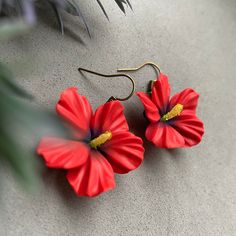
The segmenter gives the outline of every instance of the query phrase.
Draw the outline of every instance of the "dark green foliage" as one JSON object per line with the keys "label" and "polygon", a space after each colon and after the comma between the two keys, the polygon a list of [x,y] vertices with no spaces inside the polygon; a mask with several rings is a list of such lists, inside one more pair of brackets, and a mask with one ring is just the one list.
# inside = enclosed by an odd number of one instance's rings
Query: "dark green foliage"
{"label": "dark green foliage", "polygon": [[[44,134],[43,131],[55,132],[61,135],[65,135],[66,133],[60,121],[56,115],[45,111],[34,108],[27,103],[27,101],[32,101],[33,97],[15,83],[13,76],[7,68],[0,62],[0,166],[4,163],[9,165],[13,169],[16,176],[29,187],[35,186],[37,176],[35,173],[35,162],[37,158],[24,149],[22,145],[21,135],[25,137],[25,136],[29,135],[29,139],[38,139]],[[18,34],[22,34],[29,30],[35,24],[37,20],[35,8],[36,4],[36,0],[0,0],[0,40],[5,39],[10,39]],[[48,2],[48,6],[52,7],[59,25],[62,33],[64,33],[63,19],[62,18],[61,12],[65,11],[70,14],[77,16],[79,16],[83,22],[90,36],[89,29],[83,16],[79,6],[72,0],[43,0]],[[121,10],[125,13],[125,5],[131,8],[131,3],[127,0],[114,0]],[[108,20],[108,15],[100,0],[94,0],[98,3],[104,14]],[[35,150],[33,146],[31,150]]]}
{"label": "dark green foliage", "polygon": [[[63,135],[65,134],[63,127],[58,117],[54,114],[38,109],[34,108],[26,102],[30,100],[32,101],[33,97],[15,83],[13,79],[13,75],[9,72],[9,70],[0,63],[0,160],[11,166],[19,180],[20,180],[29,187],[34,186],[36,178],[35,171],[35,166],[36,158],[22,147],[22,142],[21,137],[38,140],[40,136],[50,128],[51,131]],[[1,161],[0,165],[2,165]]]}
{"label": "dark green foliage", "polygon": [[[36,24],[37,18],[35,9],[36,7],[36,0],[0,0],[0,17],[8,19],[9,18],[22,18],[27,24],[32,25]],[[74,2],[73,0],[41,0],[37,2],[41,2],[46,6],[51,6],[54,11],[60,30],[63,35],[64,31],[64,28],[62,16],[62,11],[65,11],[70,14],[80,17],[84,24],[89,35],[90,35],[88,26],[82,13],[79,4]],[[129,0],[114,0],[120,9],[125,13],[125,4],[132,9],[131,4]],[[102,0],[95,0],[98,4],[107,18],[108,20],[108,15],[101,1]],[[46,2],[50,4],[45,4]]]}

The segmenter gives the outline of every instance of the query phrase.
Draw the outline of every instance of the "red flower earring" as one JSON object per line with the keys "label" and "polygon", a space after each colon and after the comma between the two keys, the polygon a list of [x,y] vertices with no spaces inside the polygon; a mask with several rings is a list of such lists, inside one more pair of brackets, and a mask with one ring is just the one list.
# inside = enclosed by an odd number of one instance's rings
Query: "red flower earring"
{"label": "red flower earring", "polygon": [[147,65],[151,65],[156,71],[158,75],[157,80],[151,82],[151,90],[149,93],[139,92],[137,94],[143,104],[145,111],[145,115],[150,123],[146,130],[146,138],[159,148],[167,148],[190,147],[198,144],[201,140],[204,133],[204,124],[196,115],[196,111],[199,95],[192,88],[188,88],[179,93],[175,94],[170,100],[170,86],[168,82],[168,77],[162,73],[157,65],[151,62],[148,62],[137,68],[121,69],[117,71],[135,71],[140,69]]}
{"label": "red flower earring", "polygon": [[77,195],[93,197],[111,189],[115,188],[115,184],[114,173],[124,174],[137,168],[142,163],[144,151],[142,139],[136,136],[130,132],[126,119],[123,112],[124,108],[120,102],[128,99],[134,94],[134,80],[129,76],[124,74],[110,75],[104,75],[81,68],[78,71],[84,71],[106,77],[126,76],[132,82],[133,88],[131,94],[125,98],[119,98],[111,97],[108,102],[102,105],[93,113],[91,106],[86,97],[81,95],[77,92],[77,88],[73,87],[64,90],[61,95],[60,99],[56,106],[57,113],[71,126],[73,133],[73,139],[67,140],[56,137],[43,137],[40,142],[37,148],[37,153],[43,157],[48,167],[53,168],[67,169],[67,179]]}

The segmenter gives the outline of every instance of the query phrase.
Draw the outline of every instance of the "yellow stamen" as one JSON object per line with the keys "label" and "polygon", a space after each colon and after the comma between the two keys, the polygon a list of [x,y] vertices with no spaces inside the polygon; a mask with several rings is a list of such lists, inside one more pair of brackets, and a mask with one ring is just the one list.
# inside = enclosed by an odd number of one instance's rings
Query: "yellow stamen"
{"label": "yellow stamen", "polygon": [[107,131],[103,133],[96,138],[94,138],[94,139],[89,142],[91,143],[89,143],[92,148],[96,149],[105,143],[112,138],[112,133],[109,131]]}
{"label": "yellow stamen", "polygon": [[169,112],[162,116],[161,120],[163,121],[167,121],[175,117],[180,115],[183,110],[183,105],[178,103],[178,104],[175,105]]}

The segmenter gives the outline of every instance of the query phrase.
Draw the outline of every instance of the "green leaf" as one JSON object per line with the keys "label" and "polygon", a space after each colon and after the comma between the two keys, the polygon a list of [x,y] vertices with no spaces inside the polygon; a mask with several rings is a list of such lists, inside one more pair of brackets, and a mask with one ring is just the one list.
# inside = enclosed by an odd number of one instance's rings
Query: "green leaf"
{"label": "green leaf", "polygon": [[25,33],[29,31],[31,27],[25,22],[21,20],[15,20],[15,21],[10,23],[10,22],[5,21],[4,23],[3,20],[0,24],[0,40],[5,40],[10,39],[14,37]]}
{"label": "green leaf", "polygon": [[14,80],[12,79],[13,77],[12,73],[4,66],[0,63],[0,86],[3,86],[3,83],[6,89],[9,90],[17,95],[18,95],[25,98],[30,98],[28,99],[34,98],[28,92],[16,84]]}
{"label": "green leaf", "polygon": [[4,159],[6,163],[10,164],[10,165],[14,171],[14,172],[18,178],[25,186],[31,190],[35,188],[37,181],[37,176],[35,173],[35,166],[34,168],[32,157],[19,146],[8,134],[1,129],[0,132],[0,149],[1,159]]}
{"label": "green leaf", "polygon": [[58,136],[65,136],[66,133],[57,115],[34,108],[26,103],[17,96],[20,95],[25,95],[25,91],[19,88],[18,85],[13,82],[12,75],[0,62],[0,161],[3,161],[9,164],[16,175],[23,183],[30,188],[34,187],[37,180],[37,176],[35,172],[36,168],[35,163],[36,162],[35,157],[25,150],[22,146],[22,141],[19,137],[21,134],[21,130],[24,137],[38,139],[43,135],[45,135],[44,131],[50,131],[50,135],[54,133]]}

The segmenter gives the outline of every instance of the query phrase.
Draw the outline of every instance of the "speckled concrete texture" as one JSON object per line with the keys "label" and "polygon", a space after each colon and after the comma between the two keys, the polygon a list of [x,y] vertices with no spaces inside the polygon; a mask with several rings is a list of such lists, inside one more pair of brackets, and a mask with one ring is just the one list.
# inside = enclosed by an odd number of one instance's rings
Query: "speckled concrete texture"
{"label": "speckled concrete texture", "polygon": [[[7,170],[1,171],[0,236],[50,236],[79,235],[83,236],[130,235],[236,235],[236,111],[235,107],[236,95],[236,0],[132,0],[134,12],[128,11],[124,17],[113,1],[103,1],[110,18],[110,23],[105,19],[95,1],[80,1],[92,33],[92,40],[88,37],[80,21],[65,14],[66,34],[64,38],[55,30],[56,24],[50,14],[39,13],[43,18],[37,28],[27,35],[0,45],[0,58],[13,68],[20,83],[36,96],[37,104],[48,109],[53,109],[61,91],[69,86],[78,86],[79,92],[87,96],[95,108],[112,95],[126,95],[130,89],[125,79],[107,79],[88,75],[86,80],[78,73],[77,67],[82,66],[106,73],[112,73],[119,67],[137,66],[147,60],[155,61],[170,78],[172,94],[187,87],[192,87],[201,94],[197,115],[205,122],[205,135],[201,144],[191,149],[165,150],[157,149],[145,140],[145,160],[139,169],[126,175],[116,175],[117,188],[94,199],[76,197],[66,181],[64,172],[42,168],[42,184],[38,193],[33,196],[28,195],[17,183]],[[146,122],[142,116],[143,108],[137,97],[124,102],[126,115],[132,131],[138,135],[144,137]],[[147,82],[156,76],[150,68],[146,68],[141,71],[133,74],[137,85],[137,90],[145,90]]]}

